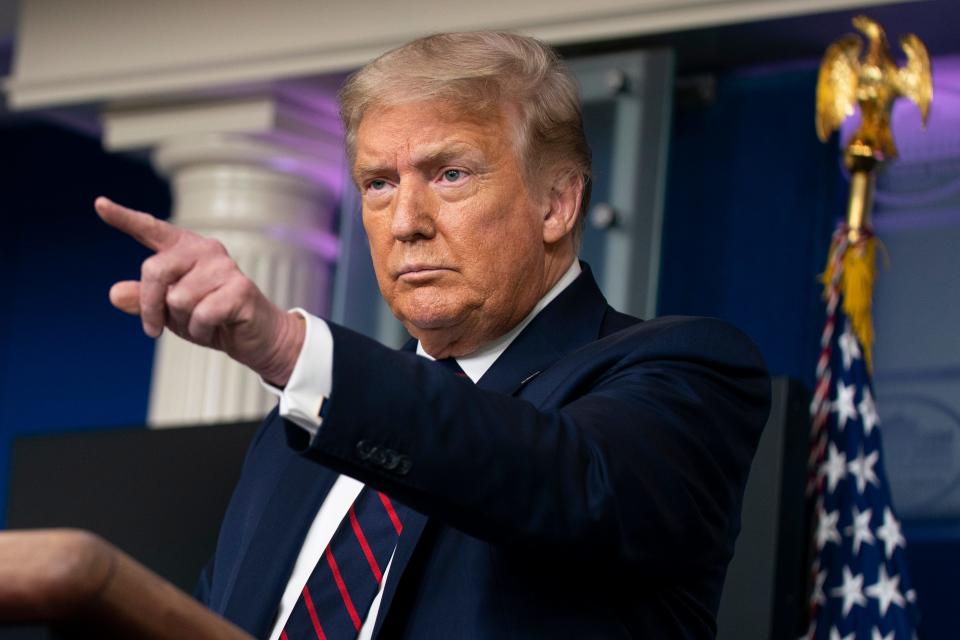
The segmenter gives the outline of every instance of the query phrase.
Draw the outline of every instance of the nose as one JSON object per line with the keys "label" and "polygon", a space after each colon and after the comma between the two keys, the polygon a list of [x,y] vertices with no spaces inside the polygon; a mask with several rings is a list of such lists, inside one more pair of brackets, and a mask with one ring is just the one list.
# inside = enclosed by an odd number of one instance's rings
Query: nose
{"label": "nose", "polygon": [[395,239],[404,242],[413,242],[418,240],[432,238],[435,233],[434,206],[428,186],[424,184],[419,180],[409,178],[400,182],[394,200],[394,206],[391,223],[392,234]]}

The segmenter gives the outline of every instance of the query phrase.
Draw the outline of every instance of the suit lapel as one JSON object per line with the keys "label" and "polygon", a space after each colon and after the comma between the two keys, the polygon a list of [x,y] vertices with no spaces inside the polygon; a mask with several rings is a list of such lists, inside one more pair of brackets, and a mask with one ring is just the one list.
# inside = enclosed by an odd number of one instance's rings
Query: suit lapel
{"label": "suit lapel", "polygon": [[223,615],[257,637],[265,637],[273,624],[277,607],[308,528],[315,518],[317,510],[336,478],[333,472],[321,473],[317,464],[303,457],[289,456],[289,461],[269,501],[264,509],[238,571]]}
{"label": "suit lapel", "polygon": [[379,609],[372,637],[377,638],[384,621],[385,617],[395,596],[401,578],[408,565],[425,530],[430,521],[428,517],[418,512],[411,510],[405,520],[403,530],[390,565],[386,583],[383,588],[383,592]]}
{"label": "suit lapel", "polygon": [[[606,301],[596,284],[588,265],[581,263],[583,273],[537,315],[477,382],[480,387],[509,395],[515,395],[529,382],[565,355],[577,348],[597,339],[607,308]],[[377,638],[396,593],[398,585],[415,552],[417,545],[430,521],[427,516],[414,512],[408,519],[394,555],[372,637]],[[413,339],[402,348],[407,351],[415,351],[417,342]]]}
{"label": "suit lapel", "polygon": [[535,317],[477,383],[480,387],[510,395],[516,394],[521,388],[568,353],[597,339],[607,308],[606,302],[595,282],[588,265],[581,263],[582,273],[544,309]]}

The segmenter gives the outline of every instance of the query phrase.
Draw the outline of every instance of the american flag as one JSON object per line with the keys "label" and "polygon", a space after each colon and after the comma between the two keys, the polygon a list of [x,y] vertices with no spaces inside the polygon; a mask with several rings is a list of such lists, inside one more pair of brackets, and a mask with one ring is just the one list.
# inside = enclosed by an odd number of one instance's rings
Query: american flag
{"label": "american flag", "polygon": [[885,474],[876,401],[865,351],[853,328],[851,320],[843,310],[842,273],[846,251],[860,251],[871,238],[865,234],[857,244],[848,244],[848,228],[842,224],[834,235],[827,288],[827,318],[822,337],[822,349],[817,368],[817,385],[811,407],[812,422],[810,470],[808,493],[814,512],[811,577],[810,624],[806,638],[821,640],[909,640],[916,637],[915,628],[918,617],[915,593],[908,574],[904,535],[893,508]]}

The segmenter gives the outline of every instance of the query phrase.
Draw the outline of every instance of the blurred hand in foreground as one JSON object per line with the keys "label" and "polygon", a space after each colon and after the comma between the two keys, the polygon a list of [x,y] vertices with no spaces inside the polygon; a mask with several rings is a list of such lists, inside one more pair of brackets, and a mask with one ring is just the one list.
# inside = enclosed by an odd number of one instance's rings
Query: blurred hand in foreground
{"label": "blurred hand in foreground", "polygon": [[122,281],[113,285],[109,294],[111,303],[123,312],[140,316],[145,333],[152,337],[159,337],[165,327],[190,342],[222,351],[276,386],[284,386],[288,381],[303,343],[305,330],[304,321],[299,315],[285,312],[268,300],[251,280],[243,274],[220,242],[180,228],[147,214],[120,205],[100,196],[93,205],[104,222],[132,237],[156,253],[142,263],[140,280]]}

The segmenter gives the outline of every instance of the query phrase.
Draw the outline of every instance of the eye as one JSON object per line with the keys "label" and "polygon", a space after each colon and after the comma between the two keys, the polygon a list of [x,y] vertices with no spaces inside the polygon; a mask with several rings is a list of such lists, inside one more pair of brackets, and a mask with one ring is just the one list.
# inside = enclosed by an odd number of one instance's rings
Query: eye
{"label": "eye", "polygon": [[457,182],[462,178],[463,174],[462,170],[456,169],[448,169],[443,172],[442,177],[445,182]]}
{"label": "eye", "polygon": [[385,180],[381,179],[373,179],[368,184],[368,188],[377,191],[383,190],[387,184]]}

